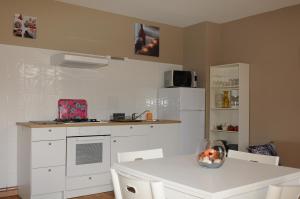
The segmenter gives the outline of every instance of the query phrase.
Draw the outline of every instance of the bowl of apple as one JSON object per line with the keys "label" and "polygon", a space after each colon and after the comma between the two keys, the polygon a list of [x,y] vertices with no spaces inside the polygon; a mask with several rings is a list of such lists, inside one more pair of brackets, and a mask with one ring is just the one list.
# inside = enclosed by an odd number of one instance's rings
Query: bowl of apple
{"label": "bowl of apple", "polygon": [[222,166],[225,161],[226,154],[226,150],[224,144],[220,141],[209,141],[207,144],[206,149],[199,154],[197,158],[199,165],[203,167],[210,168],[218,168]]}

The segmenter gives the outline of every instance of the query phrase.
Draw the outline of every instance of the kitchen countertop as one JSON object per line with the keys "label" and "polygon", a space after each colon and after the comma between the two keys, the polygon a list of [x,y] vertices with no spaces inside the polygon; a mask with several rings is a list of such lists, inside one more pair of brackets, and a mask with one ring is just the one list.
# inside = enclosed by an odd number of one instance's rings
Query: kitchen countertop
{"label": "kitchen countertop", "polygon": [[146,121],[134,122],[115,122],[111,121],[91,122],[87,122],[71,123],[67,123],[47,124],[39,124],[32,122],[17,122],[16,125],[19,126],[27,127],[32,128],[42,128],[61,127],[75,127],[94,126],[109,126],[128,125],[138,125],[157,124],[166,124],[181,123],[181,121],[175,120],[164,120],[148,121],[144,120]]}

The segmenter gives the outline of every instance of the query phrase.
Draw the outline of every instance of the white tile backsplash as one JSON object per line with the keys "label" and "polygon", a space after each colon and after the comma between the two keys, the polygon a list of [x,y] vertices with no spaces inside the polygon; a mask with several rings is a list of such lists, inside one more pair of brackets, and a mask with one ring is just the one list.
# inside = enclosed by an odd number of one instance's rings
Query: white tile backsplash
{"label": "white tile backsplash", "polygon": [[181,69],[182,67],[177,65],[136,60],[118,61],[112,60],[108,67],[96,69],[82,69],[66,68],[50,65],[50,59],[51,55],[59,53],[59,51],[6,45],[0,45],[0,104],[1,108],[0,117],[0,187],[11,186],[15,186],[17,177],[17,129],[15,123],[32,120],[54,120],[57,116],[57,101],[61,98],[85,98],[88,102],[88,113],[90,118],[108,119],[113,112],[124,112],[129,115],[134,112],[140,113],[146,109],[153,111],[155,117],[156,113],[157,89],[163,86],[163,72],[172,69]]}

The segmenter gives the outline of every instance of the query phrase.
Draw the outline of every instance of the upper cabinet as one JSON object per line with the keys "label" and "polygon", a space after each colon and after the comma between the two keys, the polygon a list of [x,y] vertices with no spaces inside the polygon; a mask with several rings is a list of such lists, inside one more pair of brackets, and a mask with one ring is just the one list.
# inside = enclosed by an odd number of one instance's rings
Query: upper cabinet
{"label": "upper cabinet", "polygon": [[229,148],[238,150],[245,151],[249,144],[249,64],[236,63],[238,64],[233,64],[214,66],[210,67],[210,117],[209,128],[210,126],[209,135],[211,140],[223,140],[227,142]]}

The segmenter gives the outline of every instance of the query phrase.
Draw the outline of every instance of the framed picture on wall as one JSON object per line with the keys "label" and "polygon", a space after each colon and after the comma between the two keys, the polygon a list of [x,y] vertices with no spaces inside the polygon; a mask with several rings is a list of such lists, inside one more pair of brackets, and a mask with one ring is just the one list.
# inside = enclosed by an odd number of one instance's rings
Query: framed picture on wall
{"label": "framed picture on wall", "polygon": [[34,39],[36,39],[37,25],[37,17],[25,16],[24,16],[21,14],[16,14],[14,15],[13,32],[14,36],[19,37]]}
{"label": "framed picture on wall", "polygon": [[159,42],[160,32],[159,27],[149,26],[142,24],[136,23],[135,26],[135,54],[142,55],[159,57]]}

